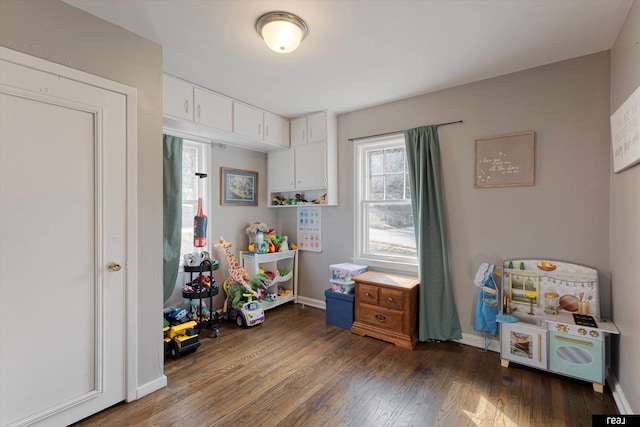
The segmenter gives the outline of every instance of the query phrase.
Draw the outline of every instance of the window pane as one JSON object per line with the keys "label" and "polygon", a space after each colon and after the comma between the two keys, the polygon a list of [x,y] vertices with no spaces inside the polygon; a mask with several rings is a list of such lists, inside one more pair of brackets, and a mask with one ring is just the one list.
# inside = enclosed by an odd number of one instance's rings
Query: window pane
{"label": "window pane", "polygon": [[376,151],[369,151],[367,154],[368,158],[369,174],[374,175],[378,175],[383,173],[383,150],[378,150]]}
{"label": "window pane", "polygon": [[367,200],[380,200],[384,199],[384,176],[376,176],[370,177],[368,189]]}
{"label": "window pane", "polygon": [[196,211],[196,205],[188,203],[190,204],[182,204],[182,221],[181,244],[181,255],[194,252],[195,250],[193,239],[194,237],[194,218]]}
{"label": "window pane", "polygon": [[385,150],[384,173],[400,173],[405,171],[404,163],[404,159],[405,155],[403,148],[397,148],[393,149],[389,149]]}
{"label": "window pane", "polygon": [[411,200],[411,194],[409,180],[409,176],[408,171],[405,175],[405,197],[407,200]]}
{"label": "window pane", "polygon": [[389,204],[375,203],[368,206],[368,233],[367,252],[375,254],[394,256],[403,256],[416,257],[417,253],[416,248],[411,205],[406,203],[402,204]]}
{"label": "window pane", "polygon": [[197,164],[197,148],[183,146],[182,169],[182,182],[183,200],[197,200],[197,186],[195,173]]}
{"label": "window pane", "polygon": [[394,174],[392,175],[385,175],[385,200],[402,200],[404,197],[404,174]]}

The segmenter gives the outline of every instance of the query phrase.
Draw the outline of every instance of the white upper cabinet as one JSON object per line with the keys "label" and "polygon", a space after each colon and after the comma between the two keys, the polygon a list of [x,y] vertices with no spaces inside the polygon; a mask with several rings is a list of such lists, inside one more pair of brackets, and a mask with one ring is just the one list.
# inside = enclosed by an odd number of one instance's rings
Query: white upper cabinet
{"label": "white upper cabinet", "polygon": [[227,131],[232,131],[232,100],[219,94],[194,86],[195,122],[210,127]]}
{"label": "white upper cabinet", "polygon": [[253,107],[234,101],[233,104],[233,132],[239,135],[245,136],[250,138],[262,140],[263,138],[263,128],[264,124],[263,111]]}
{"label": "white upper cabinet", "polygon": [[264,112],[264,141],[271,143],[276,144],[284,148],[289,148],[289,120],[268,112]]}
{"label": "white upper cabinet", "polygon": [[163,77],[163,114],[190,121],[194,121],[193,108],[193,85],[184,81],[165,74]]}
{"label": "white upper cabinet", "polygon": [[296,170],[295,179],[295,189],[306,189],[323,188],[327,187],[327,147],[326,143],[314,143],[301,146],[295,148],[295,166]]}
{"label": "white upper cabinet", "polygon": [[327,131],[326,112],[318,112],[290,120],[291,136],[291,147],[308,143],[325,141],[327,136]]}
{"label": "white upper cabinet", "polygon": [[325,141],[327,134],[326,129],[327,125],[326,122],[326,112],[318,112],[307,116],[307,142],[311,143],[314,142],[320,142]]}
{"label": "white upper cabinet", "polygon": [[272,152],[268,154],[268,169],[267,167],[268,185],[270,191],[289,191],[295,189],[295,167],[294,150],[285,150],[283,151]]}
{"label": "white upper cabinet", "polygon": [[307,142],[307,117],[303,116],[290,120],[290,127],[291,147],[304,144]]}
{"label": "white upper cabinet", "polygon": [[322,111],[290,120],[291,149],[283,151],[269,153],[268,162],[268,176],[269,204],[276,197],[287,200],[291,199],[298,193],[307,200],[315,200],[324,195],[326,205],[337,205],[338,199],[337,176],[337,118],[335,114],[327,111]]}
{"label": "white upper cabinet", "polygon": [[169,75],[163,74],[163,125],[165,129],[212,140],[248,149],[264,152],[279,150],[289,147],[289,120],[276,115],[237,101],[225,96]]}

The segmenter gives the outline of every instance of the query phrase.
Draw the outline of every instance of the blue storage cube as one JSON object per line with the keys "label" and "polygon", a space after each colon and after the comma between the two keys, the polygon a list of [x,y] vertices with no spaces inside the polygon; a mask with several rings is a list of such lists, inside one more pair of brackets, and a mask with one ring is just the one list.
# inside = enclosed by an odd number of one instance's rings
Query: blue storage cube
{"label": "blue storage cube", "polygon": [[346,329],[350,329],[354,320],[354,294],[344,294],[332,291],[330,288],[325,291],[326,303],[326,323],[329,325],[335,326]]}

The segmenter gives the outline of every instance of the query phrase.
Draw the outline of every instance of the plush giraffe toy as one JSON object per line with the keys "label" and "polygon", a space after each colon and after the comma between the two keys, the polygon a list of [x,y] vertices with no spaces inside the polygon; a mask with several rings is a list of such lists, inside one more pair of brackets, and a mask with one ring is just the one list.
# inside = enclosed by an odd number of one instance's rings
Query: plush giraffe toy
{"label": "plush giraffe toy", "polygon": [[230,278],[230,283],[237,283],[243,285],[249,294],[250,293],[258,298],[258,294],[248,283],[250,279],[245,268],[240,266],[236,258],[229,249],[232,245],[228,242],[226,242],[222,236],[215,246],[222,251],[227,261]]}

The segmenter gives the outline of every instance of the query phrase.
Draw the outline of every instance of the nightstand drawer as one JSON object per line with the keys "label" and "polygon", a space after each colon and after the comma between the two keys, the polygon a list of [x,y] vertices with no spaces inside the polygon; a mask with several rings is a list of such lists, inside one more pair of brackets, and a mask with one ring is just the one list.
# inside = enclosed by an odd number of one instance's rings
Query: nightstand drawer
{"label": "nightstand drawer", "polygon": [[397,290],[384,288],[380,288],[380,294],[379,305],[388,308],[403,311],[403,302],[404,292]]}
{"label": "nightstand drawer", "polygon": [[381,328],[387,329],[393,331],[402,331],[403,313],[396,312],[383,307],[367,306],[363,306],[360,312],[360,320],[365,323]]}
{"label": "nightstand drawer", "polygon": [[374,305],[378,305],[378,287],[376,286],[361,284],[358,288],[358,293],[357,297],[359,302]]}

